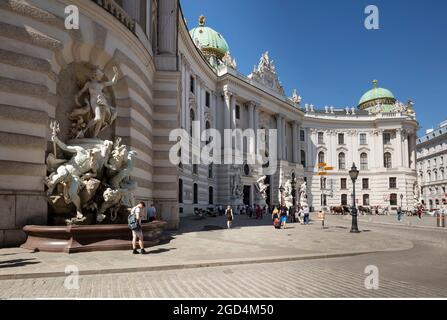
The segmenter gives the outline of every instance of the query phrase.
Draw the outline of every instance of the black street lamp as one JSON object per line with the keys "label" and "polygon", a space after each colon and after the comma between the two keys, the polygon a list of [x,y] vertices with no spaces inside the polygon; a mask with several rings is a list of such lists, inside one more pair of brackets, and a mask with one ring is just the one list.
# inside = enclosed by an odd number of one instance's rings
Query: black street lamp
{"label": "black street lamp", "polygon": [[352,224],[350,232],[353,233],[359,233],[357,222],[357,210],[355,200],[355,183],[358,177],[359,173],[358,169],[356,167],[354,162],[351,169],[349,172],[349,174],[353,184],[353,199],[352,218]]}
{"label": "black street lamp", "polygon": [[292,173],[291,185],[292,189],[293,206],[294,208],[296,205],[296,182],[297,182],[296,180],[295,173]]}
{"label": "black street lamp", "polygon": [[401,203],[401,211],[403,207],[402,205],[403,197],[404,197],[403,194],[400,195]]}
{"label": "black street lamp", "polygon": [[284,194],[283,196],[285,189],[282,184],[279,188],[280,193],[281,197],[280,204],[281,208],[284,204]]}

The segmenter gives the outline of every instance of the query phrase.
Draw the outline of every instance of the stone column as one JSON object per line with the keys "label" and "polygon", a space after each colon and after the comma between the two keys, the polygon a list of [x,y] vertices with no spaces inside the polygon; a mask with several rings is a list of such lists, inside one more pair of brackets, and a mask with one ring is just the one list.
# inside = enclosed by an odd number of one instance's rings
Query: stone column
{"label": "stone column", "polygon": [[409,168],[409,156],[408,133],[406,130],[404,133],[404,166],[405,168]]}
{"label": "stone column", "polygon": [[416,138],[417,140],[416,134],[412,133],[411,138],[410,136],[411,150],[411,160],[412,162],[411,169],[416,169]]}
{"label": "stone column", "polygon": [[256,153],[258,149],[257,132],[258,128],[259,130],[259,107],[258,105],[254,105],[254,127],[253,127],[255,135],[255,151]]}
{"label": "stone column", "polygon": [[298,147],[299,143],[297,134],[298,130],[298,124],[295,120],[292,124],[292,159],[293,163],[297,163],[299,162],[298,153]]}
{"label": "stone column", "polygon": [[224,130],[227,129],[231,129],[231,93],[228,91],[224,91]]}
{"label": "stone column", "polygon": [[[248,127],[249,129],[253,129],[256,135],[256,131],[254,129],[254,123],[255,119],[254,110],[254,104],[253,102],[249,102],[248,105]],[[255,152],[255,141],[251,140],[248,143],[248,148],[247,152],[251,155],[253,155]]]}
{"label": "stone column", "polygon": [[400,160],[397,162],[400,167],[403,167],[404,163],[404,155],[403,148],[404,150],[402,139],[402,129],[397,129],[396,131],[397,149],[397,153],[400,157],[399,156]]}
{"label": "stone column", "polygon": [[283,160],[284,158],[287,162],[288,158],[286,152],[288,142],[287,135],[287,123],[286,118],[283,117]]}
{"label": "stone column", "polygon": [[282,136],[283,138],[282,129],[282,116],[279,114],[276,115],[277,129],[277,148],[278,160],[280,160],[284,157],[282,157],[283,153],[282,151],[283,141]]}
{"label": "stone column", "polygon": [[232,93],[230,108],[230,121],[231,129],[235,129],[236,127],[236,96],[233,94]]}

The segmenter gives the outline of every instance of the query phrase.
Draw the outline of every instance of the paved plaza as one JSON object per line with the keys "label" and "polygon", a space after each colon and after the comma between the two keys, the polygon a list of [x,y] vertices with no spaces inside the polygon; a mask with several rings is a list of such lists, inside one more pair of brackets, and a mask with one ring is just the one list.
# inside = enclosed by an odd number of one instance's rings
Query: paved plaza
{"label": "paved plaza", "polygon": [[[318,220],[309,225],[289,224],[286,230],[275,230],[268,219],[258,220],[236,215],[235,228],[231,230],[224,229],[225,222],[223,217],[209,218],[201,220],[183,219],[181,229],[174,232],[167,232],[163,244],[149,249],[149,254],[134,256],[128,251],[119,251],[71,254],[47,253],[33,253],[23,249],[13,248],[0,250],[0,298],[35,298],[39,297],[104,298],[144,297],[149,298],[190,298],[211,297],[232,298],[251,297],[255,298],[332,297],[447,297],[447,273],[446,268],[447,230],[430,226],[436,220],[432,217],[424,217],[422,221],[409,216],[399,224],[394,217],[359,217],[361,234],[349,234],[350,216],[329,216],[324,230]],[[380,277],[380,286],[378,290],[366,290],[364,283],[366,277],[365,268],[370,265],[377,266]],[[69,265],[79,269],[79,290],[68,290],[63,286],[66,279],[65,269]]]}

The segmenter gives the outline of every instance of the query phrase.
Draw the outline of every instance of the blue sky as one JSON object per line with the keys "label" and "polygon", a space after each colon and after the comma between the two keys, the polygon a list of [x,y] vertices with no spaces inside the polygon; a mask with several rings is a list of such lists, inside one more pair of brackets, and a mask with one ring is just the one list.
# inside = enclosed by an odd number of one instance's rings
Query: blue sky
{"label": "blue sky", "polygon": [[[304,102],[320,107],[331,105],[337,107],[356,106],[362,94],[371,88],[373,79],[379,79],[379,86],[390,89],[401,102],[414,99],[417,118],[421,127],[420,135],[447,117],[447,18],[447,1],[443,0],[314,0],[310,1],[288,0],[180,0],[189,28],[196,27],[199,14],[206,15],[206,25],[220,32],[228,42],[232,56],[236,58],[239,72],[249,74],[263,52],[268,51],[275,62],[278,75],[288,95],[296,87]],[[380,30],[368,30],[364,27],[365,7],[372,4],[379,8]]]}

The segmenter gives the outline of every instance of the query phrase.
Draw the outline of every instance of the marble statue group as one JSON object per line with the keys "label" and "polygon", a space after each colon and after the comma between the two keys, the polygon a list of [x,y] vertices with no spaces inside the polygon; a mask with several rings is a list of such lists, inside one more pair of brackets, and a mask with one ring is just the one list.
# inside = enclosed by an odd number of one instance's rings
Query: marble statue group
{"label": "marble statue group", "polygon": [[[59,131],[59,124],[54,121],[50,124],[51,136],[54,146],[54,152],[49,154],[47,158],[47,168],[48,174],[44,182],[47,187],[47,195],[50,203],[56,212],[58,207],[67,207],[72,204],[76,211],[73,217],[65,220],[67,224],[83,223],[86,218],[84,212],[89,211],[96,214],[96,223],[102,223],[109,212],[111,222],[115,221],[119,211],[133,206],[135,201],[132,192],[138,185],[131,178],[135,153],[122,144],[119,137],[114,141],[98,139],[99,133],[113,123],[117,116],[116,109],[109,104],[103,91],[106,87],[114,85],[119,77],[117,68],[113,67],[114,76],[110,82],[100,81],[105,75],[100,69],[96,69],[91,77],[75,97],[76,108],[66,115],[72,123],[72,129],[71,134],[74,139],[64,143],[57,135]],[[79,99],[84,95],[85,106],[80,104]],[[58,153],[58,147],[62,152]],[[65,155],[58,159],[61,154]]]}

